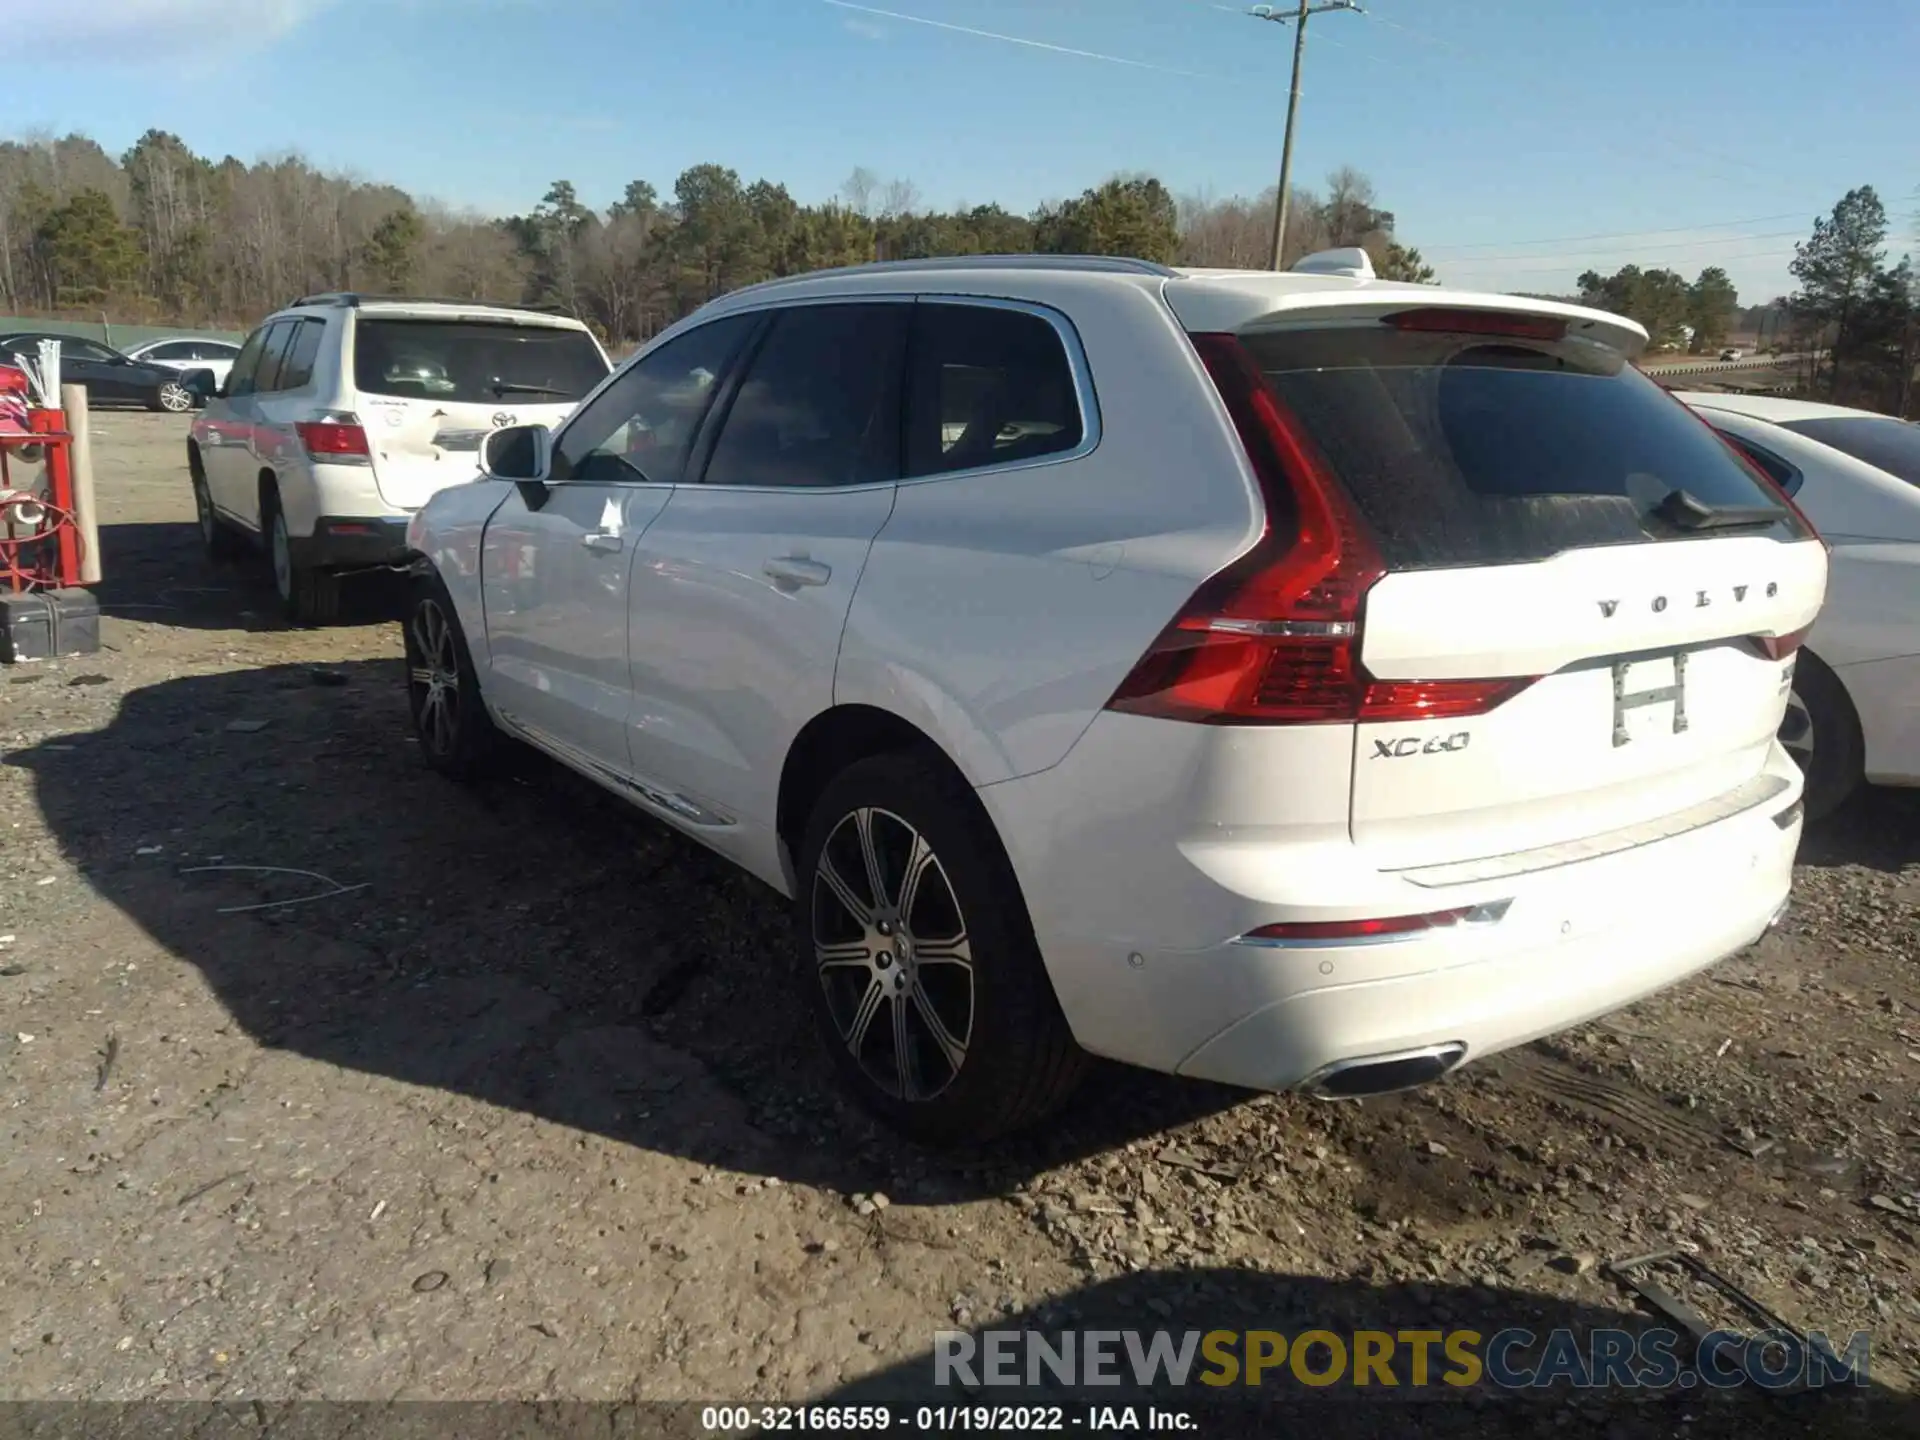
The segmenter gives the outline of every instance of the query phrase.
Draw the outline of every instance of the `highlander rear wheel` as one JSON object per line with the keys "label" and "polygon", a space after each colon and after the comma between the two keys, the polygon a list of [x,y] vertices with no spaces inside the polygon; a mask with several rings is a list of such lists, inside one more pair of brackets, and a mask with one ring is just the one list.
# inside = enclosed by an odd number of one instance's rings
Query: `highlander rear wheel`
{"label": "highlander rear wheel", "polygon": [[805,987],[818,1029],[845,1084],[862,1103],[909,1136],[933,1143],[978,1143],[1042,1119],[1064,1101],[1086,1068],[1051,990],[1010,866],[977,800],[959,779],[912,755],[898,753],[859,762],[832,782],[816,807],[802,850],[795,910],[804,950]]}

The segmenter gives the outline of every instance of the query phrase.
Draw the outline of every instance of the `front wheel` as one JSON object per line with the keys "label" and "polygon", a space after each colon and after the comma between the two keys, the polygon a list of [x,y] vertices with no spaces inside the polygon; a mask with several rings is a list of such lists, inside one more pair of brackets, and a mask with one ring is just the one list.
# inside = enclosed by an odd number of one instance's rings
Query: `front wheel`
{"label": "front wheel", "polygon": [[450,596],[437,575],[419,582],[403,628],[408,678],[409,710],[422,755],[430,768],[456,779],[471,779],[488,770],[500,751],[500,736],[484,706],[476,671]]}
{"label": "front wheel", "polygon": [[797,872],[796,910],[805,990],[817,1027],[843,1083],[859,1102],[912,1139],[943,1145],[982,1143],[1045,1119],[1067,1099],[1087,1068],[1054,995],[1009,861],[975,795],[945,768],[909,753],[860,761],[828,785],[807,828]]}

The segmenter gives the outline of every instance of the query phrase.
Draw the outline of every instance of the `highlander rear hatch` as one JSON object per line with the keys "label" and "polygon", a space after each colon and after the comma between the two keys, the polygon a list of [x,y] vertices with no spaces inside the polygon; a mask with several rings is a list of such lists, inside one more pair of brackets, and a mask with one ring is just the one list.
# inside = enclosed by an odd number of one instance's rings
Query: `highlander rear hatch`
{"label": "highlander rear hatch", "polygon": [[384,500],[400,508],[415,509],[441,488],[471,480],[478,471],[478,442],[489,429],[514,424],[558,425],[611,369],[605,355],[591,335],[576,326],[528,318],[472,318],[363,311],[356,322],[351,365],[376,480]]}

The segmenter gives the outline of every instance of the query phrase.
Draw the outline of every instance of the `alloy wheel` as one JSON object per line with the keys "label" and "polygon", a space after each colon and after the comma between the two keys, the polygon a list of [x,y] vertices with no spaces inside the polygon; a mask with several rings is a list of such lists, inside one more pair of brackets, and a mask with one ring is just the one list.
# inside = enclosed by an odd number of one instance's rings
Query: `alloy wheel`
{"label": "alloy wheel", "polygon": [[879,808],[859,808],[841,818],[822,847],[811,882],[811,932],[817,972],[838,1037],[865,1075],[888,1096],[909,1102],[931,1101],[952,1085],[962,1071],[973,1032],[975,997],[973,964],[966,922],[949,875],[926,838],[900,816]]}
{"label": "alloy wheel", "polygon": [[172,413],[183,413],[193,408],[194,394],[179,382],[167,382],[160,387],[157,398],[163,409]]}
{"label": "alloy wheel", "polygon": [[438,757],[452,754],[457,739],[460,714],[459,660],[452,624],[437,600],[425,599],[418,603],[409,625],[409,680],[414,696],[416,720],[421,739]]}

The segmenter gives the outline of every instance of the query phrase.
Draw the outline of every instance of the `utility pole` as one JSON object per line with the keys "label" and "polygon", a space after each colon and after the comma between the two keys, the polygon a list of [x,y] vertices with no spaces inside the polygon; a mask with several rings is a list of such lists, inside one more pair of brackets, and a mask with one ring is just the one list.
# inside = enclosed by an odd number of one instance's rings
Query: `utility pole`
{"label": "utility pole", "polygon": [[1272,270],[1283,270],[1283,249],[1288,211],[1293,143],[1308,19],[1313,14],[1344,10],[1363,13],[1356,0],[1332,0],[1313,6],[1309,0],[1298,0],[1297,9],[1290,11],[1271,5],[1256,5],[1248,13],[1254,18],[1280,24],[1292,23],[1295,27],[1293,65],[1273,234]]}

